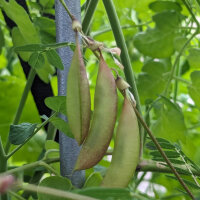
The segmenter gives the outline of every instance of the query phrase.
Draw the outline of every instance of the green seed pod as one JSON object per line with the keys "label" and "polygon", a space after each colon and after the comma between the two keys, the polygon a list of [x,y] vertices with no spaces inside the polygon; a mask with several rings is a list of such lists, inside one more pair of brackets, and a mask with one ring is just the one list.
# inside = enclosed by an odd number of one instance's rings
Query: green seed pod
{"label": "green seed pod", "polygon": [[111,163],[102,182],[101,186],[106,187],[126,187],[133,176],[137,165],[139,160],[140,148],[140,138],[137,118],[136,116],[133,108],[127,97],[125,95],[124,101],[123,108],[121,113],[117,130],[115,144]]}
{"label": "green seed pod", "polygon": [[89,131],[90,120],[91,108],[91,101],[90,96],[89,83],[86,72],[85,66],[83,60],[81,51],[78,39],[78,34],[76,34],[76,49],[75,49],[68,75],[67,86],[66,105],[67,103],[67,115],[70,128],[73,134],[79,145],[82,144],[87,135]]}
{"label": "green seed pod", "polygon": [[90,168],[97,164],[102,158],[105,154],[108,148],[113,132],[117,114],[117,96],[115,80],[111,71],[108,67],[103,58],[100,54],[100,61],[98,74],[97,78],[95,94],[94,103],[94,110],[90,130],[88,136],[84,142],[76,163],[74,170],[78,170]]}

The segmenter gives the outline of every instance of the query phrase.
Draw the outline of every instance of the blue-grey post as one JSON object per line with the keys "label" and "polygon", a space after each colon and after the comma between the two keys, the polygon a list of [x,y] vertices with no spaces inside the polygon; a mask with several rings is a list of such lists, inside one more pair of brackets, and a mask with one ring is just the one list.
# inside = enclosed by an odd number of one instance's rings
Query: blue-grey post
{"label": "blue-grey post", "polygon": [[[61,132],[60,131],[59,137],[60,149],[60,153],[61,175],[70,179],[71,179],[73,185],[77,187],[81,187],[84,182],[84,175],[85,177],[84,171],[78,171],[72,174],[72,171],[76,161],[78,155],[80,150],[80,148],[75,140],[68,137]],[[56,36],[57,42],[75,42],[75,37],[74,32],[72,29],[72,23],[71,19],[68,15],[61,3],[57,0],[55,1],[56,29]],[[58,95],[61,96],[66,95],[66,85],[68,73],[73,53],[69,47],[64,48],[59,48],[58,52],[63,62],[64,66],[64,70],[58,70],[57,75],[58,73]],[[65,0],[65,2],[70,11],[76,18],[76,19],[80,20],[81,11],[80,8],[80,0]]]}

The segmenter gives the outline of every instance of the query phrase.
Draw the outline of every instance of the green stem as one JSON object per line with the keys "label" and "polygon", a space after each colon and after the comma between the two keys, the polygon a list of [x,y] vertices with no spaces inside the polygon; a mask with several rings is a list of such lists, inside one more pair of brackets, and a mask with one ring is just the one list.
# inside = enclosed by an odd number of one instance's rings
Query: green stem
{"label": "green stem", "polygon": [[[27,101],[28,94],[30,90],[36,74],[35,68],[34,70],[32,67],[29,73],[25,88],[24,89],[19,105],[14,119],[13,124],[15,125],[19,123],[22,112],[25,105],[26,99]],[[8,136],[5,148],[5,153],[7,154],[9,151],[11,145],[9,141],[9,137]]]}
{"label": "green stem", "polygon": [[60,0],[60,2],[63,6],[67,12],[72,21],[76,18],[71,14],[71,13],[66,4],[64,1],[65,0]]}
{"label": "green stem", "polygon": [[40,166],[42,166],[46,168],[47,170],[51,172],[57,176],[60,176],[60,174],[49,165],[42,161],[40,162]]}
{"label": "green stem", "polygon": [[28,184],[30,185],[20,185],[18,186],[20,189],[34,192],[39,193],[45,194],[57,197],[69,199],[74,200],[97,200],[96,198],[88,197],[90,196],[85,196],[69,192],[60,190],[47,187],[39,186],[39,187],[34,185]]}
{"label": "green stem", "polygon": [[56,111],[55,113],[46,120],[34,131],[32,135],[28,138],[21,144],[17,147],[9,154],[7,155],[7,159],[8,159],[19,150],[32,138],[35,134],[49,122],[57,113]]}
{"label": "green stem", "polygon": [[6,175],[15,174],[19,172],[21,172],[35,168],[38,166],[45,166],[43,165],[44,163],[49,164],[57,162],[61,161],[60,160],[60,158],[51,158],[44,160],[40,160],[29,164],[23,165],[23,166],[12,169],[0,174],[2,176]]}
{"label": "green stem", "polygon": [[[121,29],[128,29],[132,28],[141,27],[147,25],[153,21],[150,21],[148,22],[136,25],[125,25],[121,26]],[[106,28],[102,30],[94,32],[91,33],[91,36],[94,37],[95,37],[102,34],[112,31],[113,30],[109,27],[107,28]]]}
{"label": "green stem", "polygon": [[177,76],[173,76],[173,80],[174,79],[185,84],[190,85],[191,83],[191,82]]}
{"label": "green stem", "polygon": [[[177,79],[175,79],[174,90],[174,94],[173,99],[175,103],[177,99],[178,89],[178,83],[179,83]],[[180,62],[178,62],[177,65],[176,72],[176,76],[179,77],[181,73],[181,69]]]}
{"label": "green stem", "polygon": [[[138,171],[145,172],[150,172],[167,173],[172,173],[172,170],[168,167],[161,164],[159,163],[161,162],[157,162],[150,160],[144,160],[140,162],[137,167],[137,171],[140,172]],[[190,169],[193,174],[193,175],[198,176],[200,176],[200,172],[196,170],[192,169]],[[179,168],[184,170],[188,170],[187,168],[179,165],[176,166],[179,167]],[[185,175],[185,173],[181,172],[179,173]]]}
{"label": "green stem", "polygon": [[27,200],[25,199],[21,196],[14,192],[10,191],[8,191],[11,196],[12,194],[12,196],[16,198],[14,199],[23,200]]}
{"label": "green stem", "polygon": [[164,159],[171,170],[177,178],[180,183],[188,194],[192,199],[195,199],[193,195],[187,186],[182,179],[179,174],[174,167],[171,162],[168,158],[164,151],[162,149],[156,138],[155,138],[153,134],[149,128],[146,124],[142,117],[138,111],[134,106],[132,103],[132,105],[133,107],[137,116],[137,117],[144,128],[147,132],[149,136],[154,143],[160,153]]}
{"label": "green stem", "polygon": [[[124,70],[127,82],[128,82],[131,87],[130,89],[131,91],[134,95],[134,97],[137,103],[137,108],[140,114],[142,115],[141,107],[135,78],[133,72],[131,63],[128,51],[120,24],[119,18],[118,18],[115,7],[112,0],[103,0],[104,6],[106,10],[115,39],[116,42],[118,47],[121,49],[121,60],[124,67]],[[143,135],[143,131],[144,130],[140,129],[141,139],[141,150],[143,147],[142,148]]]}
{"label": "green stem", "polygon": [[87,7],[84,18],[82,24],[82,28],[83,32],[87,35],[88,34],[92,19],[93,16],[97,6],[99,0],[90,0],[87,6]]}

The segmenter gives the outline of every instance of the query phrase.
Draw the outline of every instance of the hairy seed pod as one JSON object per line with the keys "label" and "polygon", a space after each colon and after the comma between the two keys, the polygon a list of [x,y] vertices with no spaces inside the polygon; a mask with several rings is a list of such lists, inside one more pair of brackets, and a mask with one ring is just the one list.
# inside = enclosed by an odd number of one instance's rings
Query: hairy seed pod
{"label": "hairy seed pod", "polygon": [[102,158],[105,154],[108,148],[113,132],[117,114],[117,96],[115,80],[111,71],[108,67],[103,58],[100,54],[100,59],[99,68],[96,85],[94,101],[94,110],[90,130],[88,136],[84,142],[76,163],[74,170],[78,170],[90,168],[97,164]]}
{"label": "hairy seed pod", "polygon": [[68,75],[67,86],[66,105],[67,103],[67,115],[70,128],[73,134],[79,145],[82,144],[87,135],[89,131],[90,120],[91,108],[91,101],[90,96],[89,83],[86,72],[85,66],[83,60],[81,51],[78,39],[78,35],[76,32],[76,49],[75,49]]}
{"label": "hairy seed pod", "polygon": [[138,124],[137,118],[135,114],[135,112],[131,104],[126,96],[125,96],[122,110],[119,121],[118,128],[117,128],[115,144],[111,163],[102,182],[101,186],[106,187],[126,187],[133,176],[137,165],[139,160],[140,146],[140,140]]}

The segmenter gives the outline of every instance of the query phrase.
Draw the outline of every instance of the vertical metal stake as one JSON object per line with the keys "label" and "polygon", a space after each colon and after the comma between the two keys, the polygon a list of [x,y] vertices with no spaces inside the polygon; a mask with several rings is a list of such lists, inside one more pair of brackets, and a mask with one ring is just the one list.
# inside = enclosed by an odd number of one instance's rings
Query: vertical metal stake
{"label": "vertical metal stake", "polygon": [[[84,171],[80,171],[76,172],[72,175],[72,171],[78,155],[79,154],[80,148],[75,140],[68,137],[60,132],[59,136],[60,150],[61,175],[71,179],[73,185],[77,187],[81,187],[84,182]],[[55,0],[56,30],[56,36],[57,42],[75,42],[75,37],[74,32],[72,29],[72,25],[71,20],[59,0]],[[66,87],[67,77],[72,57],[73,53],[69,47],[65,48],[61,48],[58,52],[62,60],[65,67],[63,71],[58,70],[58,92],[59,96],[66,95]],[[70,11],[76,18],[80,20],[80,13],[81,15],[80,6],[80,0],[65,0],[65,2],[68,7]]]}

